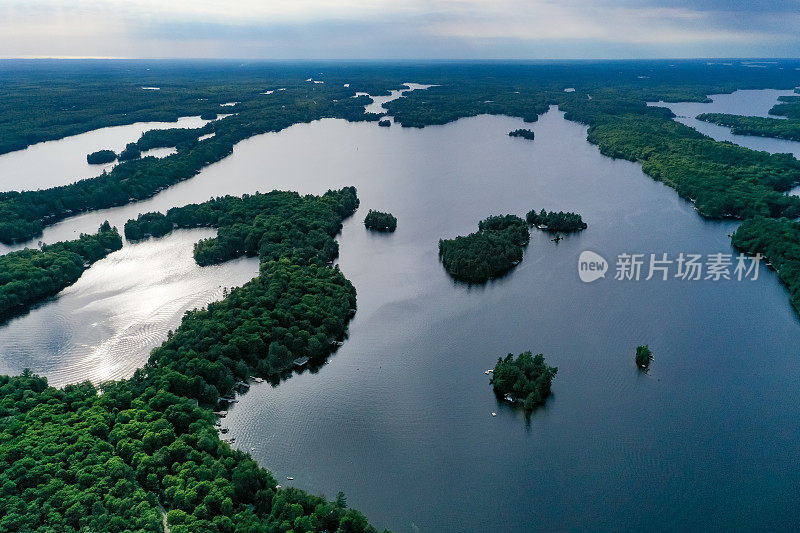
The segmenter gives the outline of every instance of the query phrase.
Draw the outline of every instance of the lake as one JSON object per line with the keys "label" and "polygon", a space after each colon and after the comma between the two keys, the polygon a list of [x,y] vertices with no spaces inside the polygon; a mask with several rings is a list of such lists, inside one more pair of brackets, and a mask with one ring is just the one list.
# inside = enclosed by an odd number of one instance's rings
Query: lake
{"label": "lake", "polygon": [[[762,267],[757,281],[615,281],[614,266],[618,253],[733,253],[728,236],[737,223],[705,221],[671,189],[642,174],[639,164],[607,158],[585,140],[586,130],[553,108],[533,124],[503,116],[480,116],[422,130],[326,119],[243,140],[229,157],[144,202],[78,216],[46,229],[43,241],[53,242],[95,230],[105,218],[119,227],[138,213],[207,200],[210,196],[282,189],[319,194],[330,188],[356,185],[362,205],[340,234],[340,268],[358,289],[358,308],[344,345],[317,372],[300,372],[278,386],[254,384],[222,421],[239,446],[272,471],[277,480],[332,497],[340,490],[377,526],[401,532],[638,529],[797,529],[800,441],[800,324],[776,275]],[[193,229],[124,248],[92,266],[74,286],[0,329],[0,372],[17,373],[27,366],[50,377],[55,385],[87,378],[123,377],[145,361],[150,347],[179,322],[181,311],[220,296],[221,286],[238,285],[258,271],[253,259],[200,269],[191,260],[191,243],[211,233]],[[437,240],[476,231],[478,220],[493,214],[524,214],[531,209],[577,210],[590,227],[555,244],[545,232],[533,231],[523,262],[507,276],[480,287],[451,281],[437,259]],[[550,400],[529,417],[495,398],[484,372],[502,355],[528,350],[545,353],[547,362],[559,368]],[[583,284],[577,276],[577,258],[584,249],[597,252],[611,263],[605,279]],[[362,221],[368,209],[391,211],[398,219],[398,230],[390,235],[366,232]],[[648,375],[634,367],[635,346],[648,343],[656,356]],[[536,141],[508,137],[507,132],[522,127],[534,130]],[[207,280],[194,301],[185,299],[198,288],[185,278]],[[117,335],[128,339],[111,350],[102,344]]]}
{"label": "lake", "polygon": [[[198,117],[181,117],[175,122],[142,122],[126,125],[103,128],[57,140],[41,142],[24,149],[0,155],[0,191],[41,189],[64,185],[83,179],[95,177],[112,168],[117,162],[92,166],[86,162],[86,155],[102,149],[110,149],[118,153],[123,150],[128,143],[136,142],[144,131],[155,129],[184,128],[198,128],[209,122]],[[143,152],[143,156],[152,155],[160,158],[173,152],[169,149],[156,149]]]}

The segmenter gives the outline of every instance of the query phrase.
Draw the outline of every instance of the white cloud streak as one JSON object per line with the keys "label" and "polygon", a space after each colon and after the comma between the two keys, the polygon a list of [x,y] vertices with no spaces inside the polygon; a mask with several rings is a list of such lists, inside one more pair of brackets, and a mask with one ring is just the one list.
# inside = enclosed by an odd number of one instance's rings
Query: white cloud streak
{"label": "white cloud streak", "polygon": [[380,57],[612,57],[628,46],[634,56],[737,55],[796,55],[800,50],[800,11],[785,5],[773,12],[758,6],[742,15],[740,3],[736,14],[721,8],[718,0],[712,8],[672,7],[667,0],[568,0],[560,2],[547,0],[336,0],[240,0],[236,2],[209,0],[0,0],[0,54],[7,56],[242,57],[288,58]]}

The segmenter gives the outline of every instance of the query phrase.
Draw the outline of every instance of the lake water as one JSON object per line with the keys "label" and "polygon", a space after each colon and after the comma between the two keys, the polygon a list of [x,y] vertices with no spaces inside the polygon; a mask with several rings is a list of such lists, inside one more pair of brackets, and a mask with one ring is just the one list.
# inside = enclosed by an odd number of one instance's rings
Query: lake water
{"label": "lake water", "polygon": [[[510,117],[479,116],[421,130],[328,119],[241,141],[229,157],[145,202],[70,218],[46,230],[43,240],[52,242],[94,230],[107,218],[119,227],[136,214],[204,200],[215,195],[286,189],[315,194],[348,185],[357,185],[361,206],[340,234],[340,268],[358,289],[358,308],[345,343],[319,371],[298,373],[278,386],[254,384],[223,420],[240,447],[273,472],[279,481],[333,497],[339,490],[377,526],[401,532],[638,529],[797,529],[800,440],[800,324],[776,275],[762,268],[758,281],[614,281],[614,263],[618,253],[732,253],[728,236],[736,223],[703,221],[674,191],[644,175],[636,163],[605,158],[585,140],[586,127],[566,121],[554,107],[532,125]],[[127,373],[144,362],[149,344],[164,336],[143,327],[161,311],[160,301],[179,301],[172,309],[196,305],[182,300],[196,285],[183,283],[184,271],[204,271],[191,262],[191,244],[209,231],[194,230],[123,248],[93,266],[80,281],[51,301],[0,329],[0,372],[16,372],[27,366],[59,383]],[[507,276],[479,287],[456,283],[447,276],[437,258],[437,240],[475,231],[479,220],[491,214],[524,213],[533,208],[579,211],[590,228],[557,244],[535,230],[522,263]],[[496,399],[484,373],[503,354],[528,350],[545,353],[548,363],[559,367],[551,399],[530,417]],[[201,300],[216,297],[220,285],[232,286],[255,274],[256,264],[242,260],[215,267]],[[587,285],[577,279],[577,259],[582,250],[594,250],[612,263],[606,278]],[[368,209],[391,211],[398,219],[397,232],[387,235],[368,233],[361,222]],[[634,352],[638,344],[649,344],[656,357],[648,376],[635,369]],[[95,347],[126,331],[133,333],[122,357]],[[522,127],[534,129],[536,141],[509,138],[507,132]],[[68,317],[78,309],[88,317],[69,327],[56,317]],[[60,351],[59,342],[90,346],[87,350]],[[139,298],[134,275],[151,285]],[[93,331],[92,320],[104,321],[103,330]],[[163,331],[172,318],[157,321]],[[88,318],[96,305],[99,319]]]}
{"label": "lake water", "polygon": [[739,115],[765,117],[777,119],[786,118],[768,114],[769,110],[778,102],[778,96],[798,95],[793,90],[740,90],[729,94],[709,95],[713,102],[707,103],[686,102],[672,103],[657,102],[649,104],[666,107],[672,110],[676,116],[676,120],[693,128],[719,141],[728,141],[755,150],[766,151],[772,153],[792,153],[796,158],[800,158],[800,142],[773,138],[732,134],[730,128],[698,120],[694,117],[702,113],[726,113]]}
{"label": "lake water", "polygon": [[[180,117],[177,122],[143,122],[126,125],[103,128],[57,140],[34,144],[25,149],[0,155],[0,191],[43,189],[68,184],[78,180],[95,177],[112,168],[117,162],[92,166],[86,162],[86,155],[102,149],[110,149],[119,153],[128,143],[137,141],[143,132],[152,129],[185,128],[196,128],[208,123],[199,117]],[[162,157],[171,153],[162,149],[148,151],[142,154]]]}

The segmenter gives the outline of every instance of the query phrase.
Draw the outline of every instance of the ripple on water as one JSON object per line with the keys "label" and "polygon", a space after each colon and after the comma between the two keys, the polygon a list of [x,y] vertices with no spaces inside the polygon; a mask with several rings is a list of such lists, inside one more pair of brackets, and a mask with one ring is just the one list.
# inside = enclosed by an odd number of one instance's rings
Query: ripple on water
{"label": "ripple on water", "polygon": [[150,351],[165,339],[168,331],[178,326],[185,311],[202,307],[222,297],[224,287],[239,286],[258,274],[258,259],[244,258],[211,267],[200,267],[194,261],[192,253],[194,242],[214,234],[214,230],[198,229],[177,231],[161,239],[153,239],[134,244],[126,243],[123,249],[94,264],[76,283],[26,315],[16,318],[0,329],[0,373],[17,373],[27,367],[48,377],[52,385],[61,385],[87,379],[98,381],[128,377],[145,362]]}

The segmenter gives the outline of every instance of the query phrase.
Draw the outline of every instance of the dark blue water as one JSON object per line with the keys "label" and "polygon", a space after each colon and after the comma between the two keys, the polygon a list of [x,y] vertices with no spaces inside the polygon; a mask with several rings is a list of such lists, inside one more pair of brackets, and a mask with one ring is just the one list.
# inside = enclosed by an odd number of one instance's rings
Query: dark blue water
{"label": "dark blue water", "polygon": [[[512,118],[482,116],[421,130],[324,120],[243,141],[228,158],[146,202],[73,218],[45,231],[48,242],[97,227],[105,217],[118,225],[137,213],[208,199],[211,195],[285,189],[316,193],[346,185],[357,185],[362,206],[340,235],[342,270],[358,289],[358,310],[344,346],[317,373],[304,372],[275,387],[255,383],[223,421],[240,446],[273,472],[278,480],[333,497],[340,490],[378,526],[401,531],[497,531],[635,529],[798,529],[800,393],[800,324],[776,275],[763,268],[757,281],[614,281],[612,264],[618,253],[732,253],[728,236],[735,223],[703,221],[675,192],[643,175],[638,164],[606,158],[585,141],[586,129],[552,110],[531,126]],[[535,231],[522,263],[508,277],[474,288],[451,281],[437,260],[437,239],[474,231],[480,218],[499,213],[523,214],[531,208],[575,210],[582,214],[590,228],[557,244]],[[501,354],[538,351],[559,369],[548,404],[530,417],[496,400],[484,373]],[[577,256],[588,248],[612,260],[610,275],[589,285],[577,277]],[[398,230],[389,236],[368,233],[361,222],[368,208],[390,211],[398,217]],[[656,355],[649,376],[637,371],[634,362],[635,346],[647,343]],[[30,366],[31,355],[13,355],[0,328],[0,352],[10,368]],[[508,130],[532,126],[536,141],[508,138]],[[130,360],[141,365],[147,352],[131,350]],[[66,298],[47,304],[70,312]],[[76,354],[73,368],[86,370]]]}

